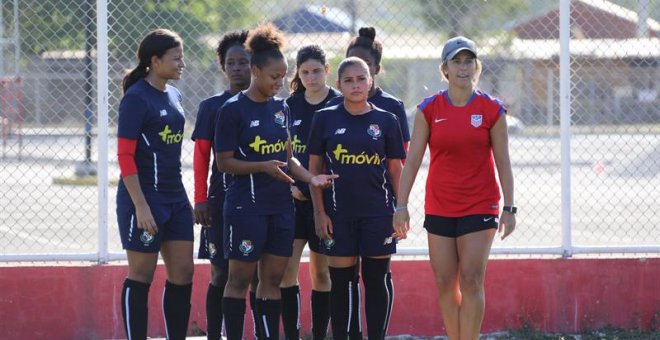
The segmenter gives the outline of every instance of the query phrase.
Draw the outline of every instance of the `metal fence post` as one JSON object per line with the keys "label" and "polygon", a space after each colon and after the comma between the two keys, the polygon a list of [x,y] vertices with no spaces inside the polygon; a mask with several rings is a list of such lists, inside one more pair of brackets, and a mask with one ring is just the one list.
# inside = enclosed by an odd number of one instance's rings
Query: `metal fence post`
{"label": "metal fence post", "polygon": [[108,23],[107,0],[96,0],[97,12],[97,82],[98,146],[97,180],[98,192],[98,263],[108,263],[108,189],[109,185],[108,178],[108,116],[109,106],[108,97],[109,93],[108,74],[109,70],[108,63]]}
{"label": "metal fence post", "polygon": [[570,59],[570,10],[571,0],[561,0],[560,3],[560,125],[561,147],[561,182],[562,188],[561,192],[562,228],[562,248],[564,257],[568,257],[572,256],[571,214],[571,157],[570,153],[571,127],[571,103],[570,88],[571,84]]}

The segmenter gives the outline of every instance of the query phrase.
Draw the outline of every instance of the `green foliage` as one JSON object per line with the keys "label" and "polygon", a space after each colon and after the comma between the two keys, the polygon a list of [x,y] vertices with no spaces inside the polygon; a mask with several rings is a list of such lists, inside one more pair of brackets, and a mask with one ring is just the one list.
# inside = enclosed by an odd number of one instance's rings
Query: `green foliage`
{"label": "green foliage", "polygon": [[[73,4],[66,0],[24,0],[19,3],[19,17],[21,49],[24,53],[40,53],[47,50],[64,49],[84,49],[84,22],[85,15],[83,7],[80,3]],[[4,13],[12,13],[11,1],[3,1]],[[11,18],[13,27],[13,18]]]}
{"label": "green foliage", "polygon": [[[242,28],[255,19],[244,13],[250,13],[251,1],[247,0],[145,0],[141,1],[125,0],[109,0],[108,7],[109,16],[108,21],[110,28],[109,36],[111,53],[118,58],[133,58],[138,42],[149,30],[160,27],[170,29],[180,34],[184,40],[187,53],[198,56],[212,53],[212,49],[204,44],[202,37],[209,34],[221,34],[228,30]],[[24,53],[39,53],[47,50],[62,49],[83,49],[85,37],[84,29],[87,22],[91,23],[92,29],[96,31],[95,0],[72,1],[68,0],[21,0],[19,8],[21,47]],[[4,1],[5,13],[11,13],[10,5]],[[84,1],[91,3],[91,11],[86,10]]]}
{"label": "green foliage", "polygon": [[448,36],[464,35],[475,38],[482,36],[487,32],[498,31],[503,31],[506,23],[511,21],[522,13],[526,13],[528,9],[528,2],[524,0],[473,1],[455,0],[445,0],[441,1],[433,0],[417,0],[419,7],[419,17],[423,20],[427,27],[433,30],[443,32],[447,32]]}

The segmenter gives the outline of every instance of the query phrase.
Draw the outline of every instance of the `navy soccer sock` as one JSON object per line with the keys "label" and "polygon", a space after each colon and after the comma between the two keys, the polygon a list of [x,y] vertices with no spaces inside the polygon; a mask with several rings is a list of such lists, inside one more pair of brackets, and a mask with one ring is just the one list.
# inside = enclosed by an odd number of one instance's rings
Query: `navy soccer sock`
{"label": "navy soccer sock", "polygon": [[354,295],[358,293],[357,284],[356,266],[350,266],[352,267],[342,268],[329,267],[332,284],[330,296],[331,296],[331,323],[333,339],[340,340],[344,340],[349,338],[350,322],[354,314],[359,312],[359,306],[355,306],[355,302]]}
{"label": "navy soccer sock", "polygon": [[300,336],[299,332],[300,330],[300,290],[298,285],[290,287],[281,288],[281,305],[282,309],[281,313],[282,317],[282,322],[285,338],[289,340],[299,340]]}
{"label": "navy soccer sock", "polygon": [[188,324],[191,306],[190,302],[192,289],[192,283],[184,285],[177,285],[167,281],[165,286],[165,290],[163,294],[163,307],[167,338],[170,340],[177,340],[186,338]]}
{"label": "navy soccer sock", "polygon": [[312,330],[313,340],[321,340],[325,339],[330,318],[330,292],[325,292],[312,290],[311,297],[312,321]]}
{"label": "navy soccer sock", "polygon": [[263,298],[257,298],[257,312],[260,328],[260,334],[263,336],[259,339],[275,340],[279,340],[279,330],[281,306],[281,300],[271,300]]}
{"label": "navy soccer sock", "polygon": [[223,297],[222,304],[223,314],[227,338],[229,340],[242,340],[243,335],[243,331],[245,311],[245,299],[240,299],[227,297]]}
{"label": "navy soccer sock", "polygon": [[151,285],[126,278],[123,285],[121,301],[123,320],[126,333],[129,339],[146,339],[147,335],[148,305],[148,292]]}
{"label": "navy soccer sock", "polygon": [[387,284],[387,279],[390,259],[362,258],[362,271],[365,288],[365,311],[367,323],[368,338],[371,340],[382,340],[385,336],[386,327],[389,317],[389,309],[391,296]]}
{"label": "navy soccer sock", "polygon": [[222,303],[224,287],[217,287],[210,283],[209,284],[206,297],[207,330],[207,340],[217,340],[221,339],[222,325],[223,318],[222,309]]}

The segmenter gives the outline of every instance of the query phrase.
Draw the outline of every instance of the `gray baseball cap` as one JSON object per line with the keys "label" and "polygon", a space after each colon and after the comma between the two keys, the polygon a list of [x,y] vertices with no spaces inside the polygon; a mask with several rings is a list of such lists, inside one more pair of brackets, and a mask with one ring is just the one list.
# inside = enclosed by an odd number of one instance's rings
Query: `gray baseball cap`
{"label": "gray baseball cap", "polygon": [[475,43],[471,40],[462,36],[458,36],[448,40],[445,44],[442,51],[442,62],[453,59],[458,53],[464,50],[470,51],[472,53],[477,57],[477,48]]}

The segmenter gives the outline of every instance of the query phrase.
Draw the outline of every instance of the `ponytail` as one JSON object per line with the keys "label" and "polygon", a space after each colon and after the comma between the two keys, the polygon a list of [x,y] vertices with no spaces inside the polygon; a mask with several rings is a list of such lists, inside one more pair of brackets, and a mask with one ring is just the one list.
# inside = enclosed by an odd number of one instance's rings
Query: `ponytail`
{"label": "ponytail", "polygon": [[298,69],[296,67],[293,78],[290,81],[290,86],[291,94],[303,93],[306,89],[302,82],[302,81],[298,73]]}
{"label": "ponytail", "polygon": [[169,49],[184,45],[183,42],[178,34],[170,30],[160,28],[151,31],[143,38],[139,45],[137,53],[138,65],[125,76],[122,81],[122,88],[124,93],[128,90],[130,86],[136,83],[139,79],[147,76],[151,60],[154,56],[161,58]]}
{"label": "ponytail", "polygon": [[139,65],[125,75],[122,81],[122,87],[124,94],[128,89],[128,88],[138,81],[142,78],[146,77],[148,73],[148,67],[144,64],[140,63]]}

